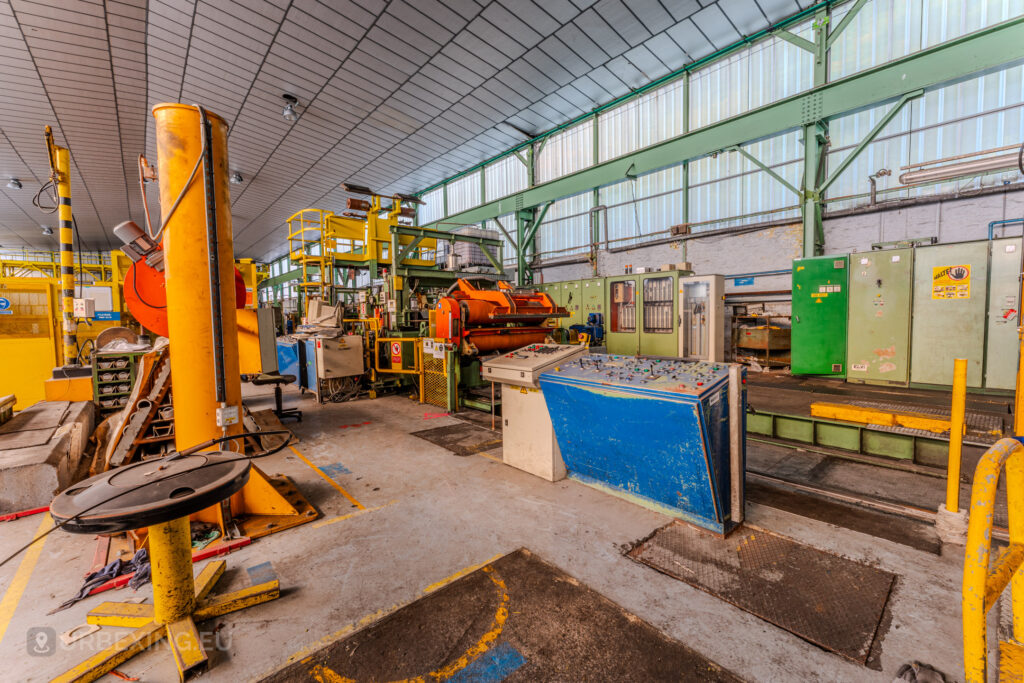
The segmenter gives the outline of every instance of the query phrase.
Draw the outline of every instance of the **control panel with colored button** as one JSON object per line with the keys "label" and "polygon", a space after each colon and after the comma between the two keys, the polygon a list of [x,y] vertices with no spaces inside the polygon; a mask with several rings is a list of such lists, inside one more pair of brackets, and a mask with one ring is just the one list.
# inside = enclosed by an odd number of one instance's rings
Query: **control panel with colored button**
{"label": "control panel with colored button", "polygon": [[564,364],[548,372],[564,377],[613,386],[626,386],[682,394],[699,395],[728,379],[728,364],[715,362],[674,360],[603,354],[591,354]]}

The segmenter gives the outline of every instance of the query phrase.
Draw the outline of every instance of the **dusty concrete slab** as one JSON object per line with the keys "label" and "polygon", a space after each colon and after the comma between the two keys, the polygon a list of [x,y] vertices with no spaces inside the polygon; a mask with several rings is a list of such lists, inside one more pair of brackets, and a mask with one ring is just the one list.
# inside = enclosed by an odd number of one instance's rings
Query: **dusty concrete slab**
{"label": "dusty concrete slab", "polygon": [[367,627],[263,679],[267,683],[310,680],[350,680],[369,681],[424,680],[535,682],[578,680],[636,682],[687,680],[738,682],[742,680],[682,644],[670,638],[528,550],[522,548],[464,576]]}
{"label": "dusty concrete slab", "polygon": [[0,514],[47,506],[55,494],[71,483],[77,471],[84,447],[94,427],[95,409],[91,402],[49,402],[43,401],[25,409],[0,428]]}
{"label": "dusty concrete slab", "polygon": [[[956,677],[962,671],[960,601],[962,558],[957,552],[941,556],[774,508],[749,503],[746,512],[749,523],[899,575],[890,600],[891,624],[878,649],[879,671],[847,661],[706,593],[625,558],[621,549],[669,521],[666,517],[569,480],[546,482],[480,454],[461,458],[410,433],[456,423],[455,417],[430,417],[439,411],[401,396],[322,406],[288,388],[285,403],[305,410],[303,423],[288,425],[301,436],[300,452],[318,467],[332,466],[332,479],[360,504],[356,505],[288,450],[259,462],[263,471],[290,475],[324,515],[319,521],[267,537],[227,556],[228,572],[218,585],[218,592],[248,585],[247,568],[269,561],[282,583],[282,598],[209,622],[212,668],[201,679],[217,683],[258,679],[364,627],[424,595],[425,589],[453,575],[525,546],[635,616],[747,681],[891,681],[901,664],[918,659]],[[87,611],[112,596],[92,596],[70,609],[49,617],[44,614],[78,586],[92,559],[93,539],[58,532],[48,537],[36,566],[24,572],[24,593],[12,605],[0,648],[5,677],[28,682],[49,680],[125,631],[112,626],[44,656],[27,655],[33,628],[49,628],[60,634],[82,622]],[[177,672],[164,646],[157,646],[119,667],[125,674],[149,681],[176,681]],[[28,541],[41,525],[37,517],[5,523],[0,530],[0,557]],[[0,568],[0,594],[7,592],[22,558]],[[270,407],[274,400],[269,391],[245,394],[254,410]],[[151,587],[137,592],[151,601]]]}

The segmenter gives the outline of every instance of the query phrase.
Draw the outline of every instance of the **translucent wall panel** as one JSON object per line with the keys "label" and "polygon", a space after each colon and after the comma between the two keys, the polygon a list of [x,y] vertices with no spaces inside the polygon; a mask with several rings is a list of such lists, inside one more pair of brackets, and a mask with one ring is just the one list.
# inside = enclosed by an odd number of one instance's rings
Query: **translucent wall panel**
{"label": "translucent wall panel", "polygon": [[[806,90],[813,85],[813,57],[811,53],[781,39],[773,37],[766,39],[697,71],[691,76],[690,93],[690,127],[696,129],[744,113]],[[813,39],[810,23],[806,23],[793,28],[791,32],[808,39]]]}
{"label": "translucent wall panel", "polygon": [[602,222],[602,241],[606,239],[612,247],[637,243],[644,238],[666,236],[669,228],[684,221],[685,200],[684,185],[684,170],[682,164],[674,167],[645,175],[602,188],[600,192],[600,204],[608,208],[600,214]]}
{"label": "translucent wall panel", "polygon": [[513,239],[517,237],[516,230],[516,222],[513,214],[507,214],[499,217],[497,222],[493,219],[485,220],[485,229],[492,230],[498,232],[503,243],[503,263],[507,265],[516,263],[516,255],[514,247],[498,224],[499,220],[501,225]]}
{"label": "translucent wall panel", "polygon": [[[544,145],[540,154],[535,157],[535,176],[538,183],[546,182],[590,166],[593,162],[593,120],[589,119],[583,123],[550,136]],[[536,146],[540,149],[540,143]]]}
{"label": "translucent wall panel", "polygon": [[[895,60],[913,53],[1024,14],[1024,0],[872,0],[865,4],[846,29],[836,40],[832,47],[830,65],[830,78],[835,79]],[[832,26],[837,25],[850,9],[852,2],[835,9]]]}
{"label": "translucent wall panel", "polygon": [[481,172],[478,170],[461,177],[445,185],[447,196],[448,215],[456,214],[481,204]]}
{"label": "translucent wall panel", "polygon": [[[799,216],[798,196],[737,152],[725,152],[714,158],[709,157],[690,163],[689,219],[695,232]],[[800,133],[793,132],[745,146],[745,150],[797,188],[801,185],[803,147],[800,141]]]}
{"label": "translucent wall panel", "polygon": [[[828,191],[829,209],[836,210],[869,204],[869,176],[881,169],[892,171],[891,175],[877,178],[878,201],[948,193],[1020,180],[1019,174],[1014,171],[902,189],[898,177],[912,165],[992,150],[1024,141],[1024,67],[1018,66],[927,93],[921,98],[906,105],[903,111],[862,153],[835,182]],[[834,149],[829,154],[828,167],[835,169],[892,105],[881,107],[834,119],[829,127]]]}
{"label": "translucent wall panel", "polygon": [[548,257],[554,257],[589,251],[590,237],[590,218],[589,211],[593,205],[593,193],[588,192],[554,202],[546,214],[538,232],[538,251]]}
{"label": "translucent wall panel", "polygon": [[423,194],[421,199],[426,204],[418,206],[417,220],[419,224],[423,225],[438,220],[443,217],[443,197],[444,187],[442,186]]}
{"label": "translucent wall panel", "polygon": [[605,161],[680,135],[685,131],[684,92],[685,85],[683,80],[679,79],[656,89],[600,114],[598,118],[598,147],[599,161]]}
{"label": "translucent wall panel", "polygon": [[514,155],[510,155],[485,167],[485,181],[486,201],[491,201],[511,195],[526,189],[528,180],[527,169],[524,163]]}

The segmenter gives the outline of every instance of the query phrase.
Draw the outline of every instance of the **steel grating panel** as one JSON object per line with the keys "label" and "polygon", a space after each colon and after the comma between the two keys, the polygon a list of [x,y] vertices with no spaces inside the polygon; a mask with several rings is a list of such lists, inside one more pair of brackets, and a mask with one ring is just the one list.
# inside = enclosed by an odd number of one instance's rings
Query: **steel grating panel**
{"label": "steel grating panel", "polygon": [[439,359],[427,354],[422,354],[421,390],[422,398],[426,403],[448,409],[448,387],[447,364],[445,358]]}
{"label": "steel grating panel", "polygon": [[795,541],[755,527],[744,526],[725,538],[680,522],[675,522],[657,530],[626,553],[628,557],[728,602],[808,641],[858,663],[865,664],[876,639],[885,635],[878,631],[896,575]]}

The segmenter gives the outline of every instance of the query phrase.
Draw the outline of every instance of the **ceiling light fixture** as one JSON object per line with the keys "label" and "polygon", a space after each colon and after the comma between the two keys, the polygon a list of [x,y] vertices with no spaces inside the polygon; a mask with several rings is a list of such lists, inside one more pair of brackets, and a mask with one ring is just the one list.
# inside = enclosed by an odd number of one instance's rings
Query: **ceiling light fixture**
{"label": "ceiling light fixture", "polygon": [[243,177],[240,173],[236,171],[231,174],[229,181],[231,184],[238,185],[243,183]]}
{"label": "ceiling light fixture", "polygon": [[295,96],[286,93],[281,96],[285,100],[286,104],[282,111],[283,118],[289,122],[294,122],[298,117],[298,115],[295,108],[298,102],[297,98]]}
{"label": "ceiling light fixture", "polygon": [[939,182],[964,176],[980,174],[995,171],[1008,171],[1015,170],[1019,163],[1018,152],[988,157],[930,168],[910,171],[899,176],[899,183],[906,185],[928,182]]}
{"label": "ceiling light fixture", "polygon": [[52,228],[44,225],[45,226],[41,226],[42,228],[42,234],[47,236],[51,236],[54,234]]}
{"label": "ceiling light fixture", "polygon": [[23,186],[20,180],[16,178],[11,178],[6,186],[8,189],[15,190],[20,190]]}

